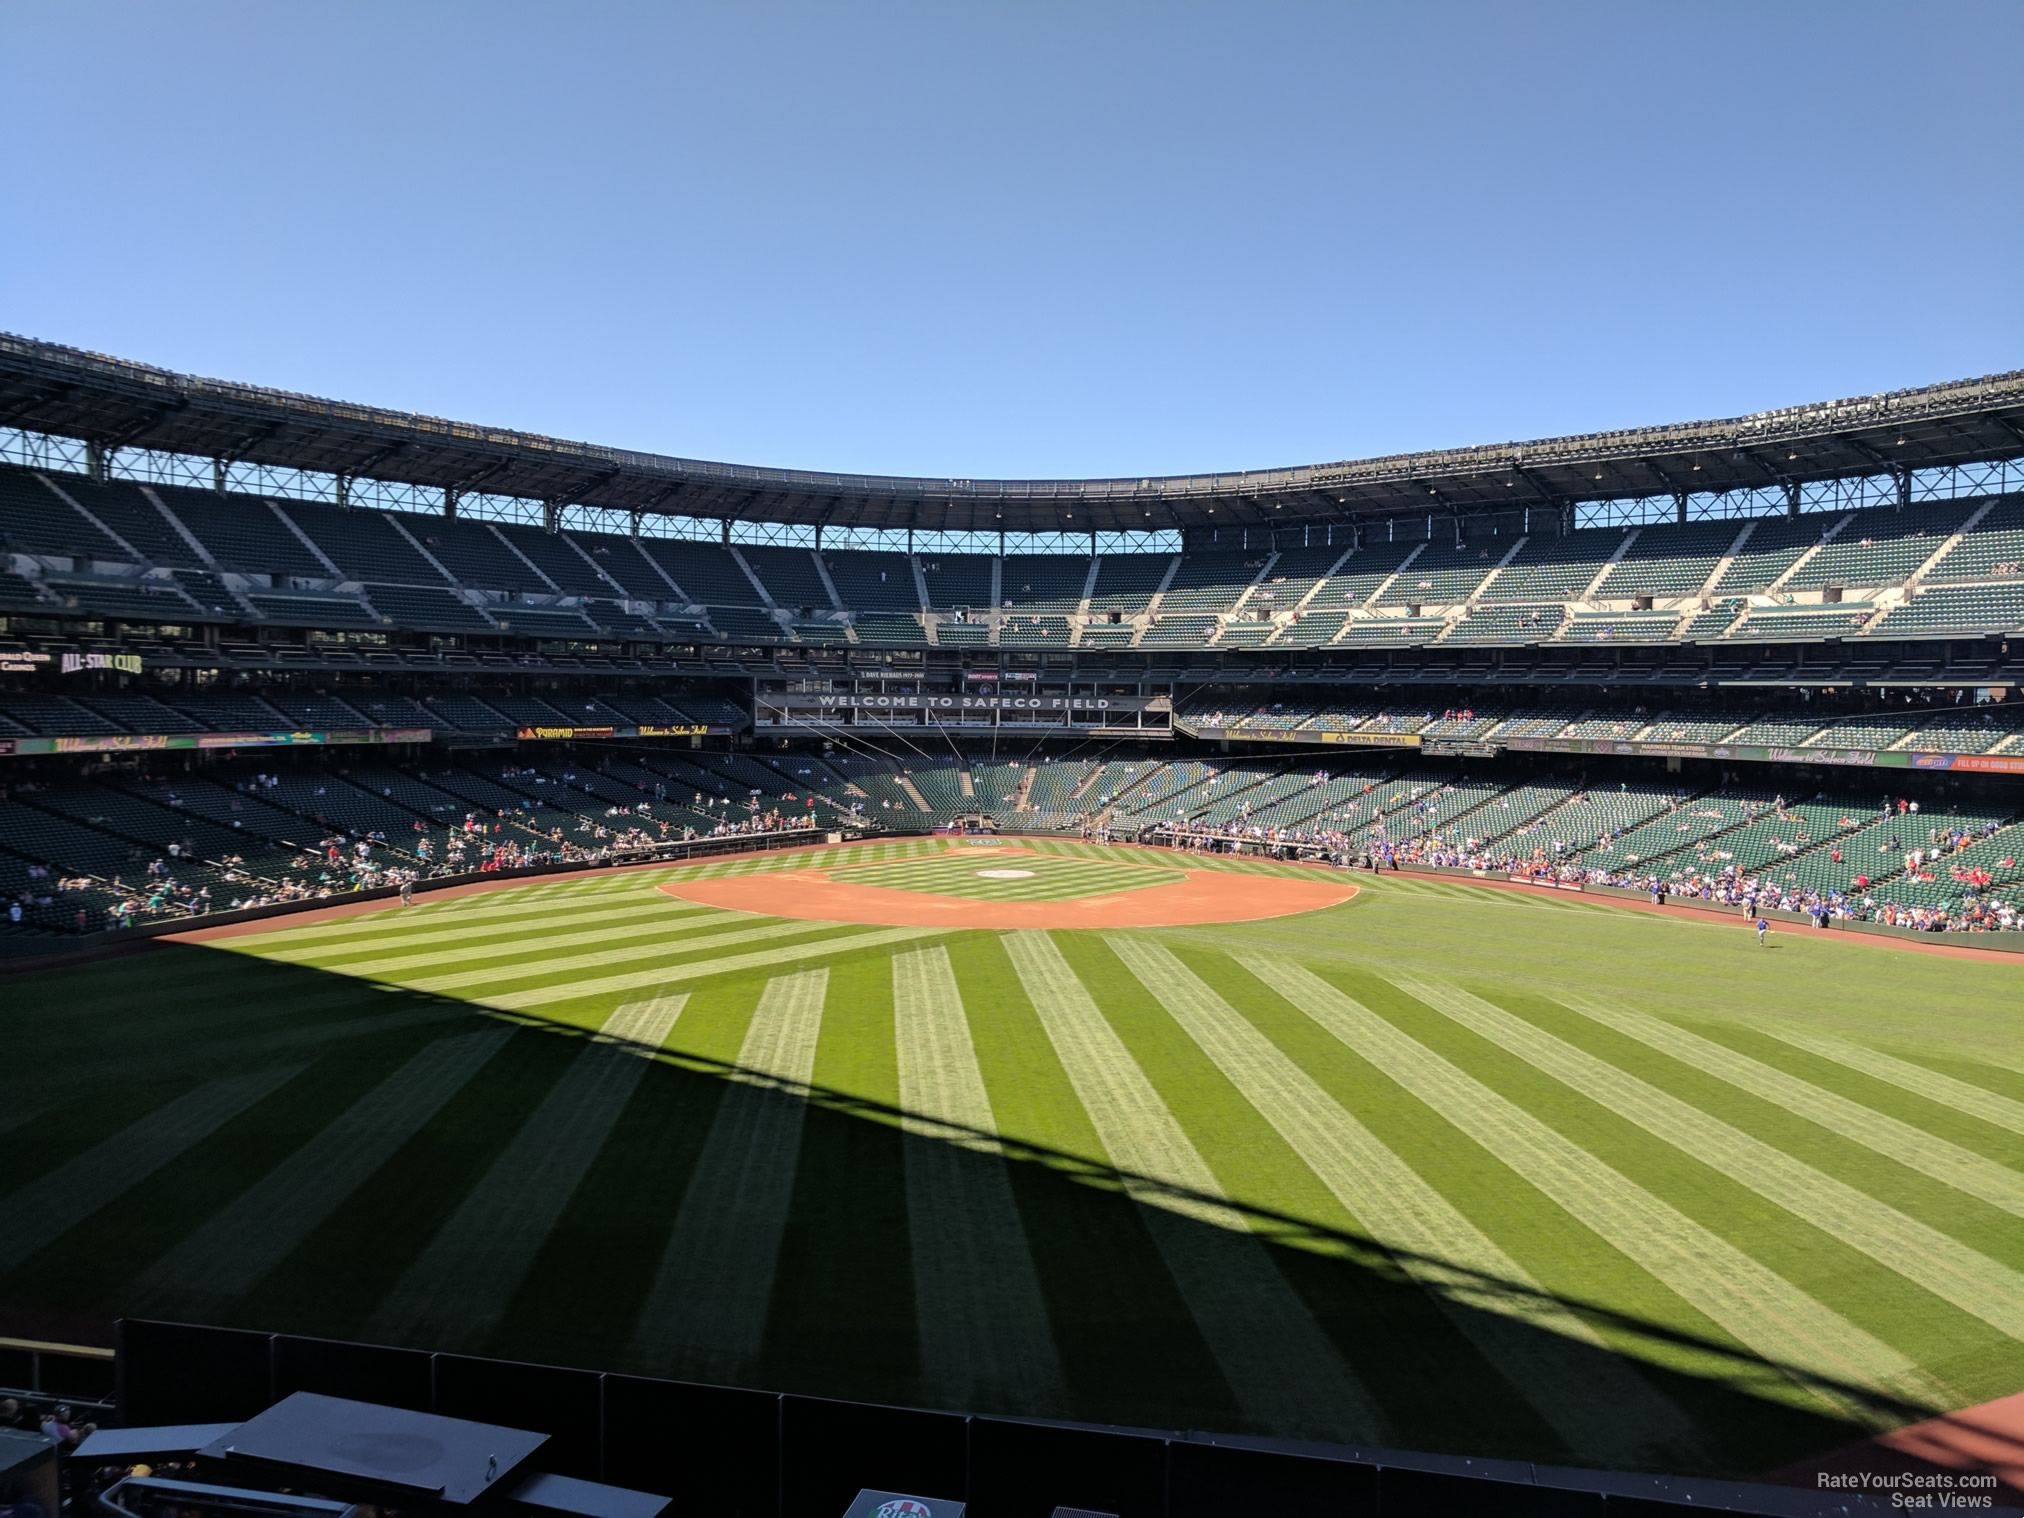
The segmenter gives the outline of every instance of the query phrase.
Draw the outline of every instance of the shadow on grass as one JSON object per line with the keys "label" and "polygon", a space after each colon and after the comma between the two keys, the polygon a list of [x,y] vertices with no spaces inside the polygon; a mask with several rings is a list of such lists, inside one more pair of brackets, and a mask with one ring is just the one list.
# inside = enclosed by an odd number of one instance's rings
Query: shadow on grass
{"label": "shadow on grass", "polygon": [[[40,1176],[67,1162],[79,1171],[63,1200],[78,1216],[0,1274],[0,1311],[115,1317],[131,1313],[354,1339],[573,1066],[594,1060],[615,1079],[572,1083],[572,1122],[608,1125],[582,1165],[533,1165],[503,1207],[488,1213],[471,1270],[510,1278],[499,1309],[479,1318],[454,1287],[428,1302],[415,1341],[430,1348],[912,1405],[940,1400],[923,1360],[922,1280],[935,1280],[945,1323],[999,1322],[1054,1341],[1063,1391],[1054,1406],[980,1373],[967,1410],[1738,1476],[1785,1464],[1935,1413],[1587,1301],[1543,1300],[1537,1290],[1274,1210],[1194,1194],[1093,1157],[938,1123],[833,1087],[790,1085],[722,1060],[629,1045],[574,1026],[198,946],[164,945],[115,963],[19,980],[0,1032],[16,1059],[0,1100],[34,1086],[33,1121],[0,1138],[0,1214]],[[705,1226],[779,1239],[750,1258],[775,1265],[763,1331],[739,1357],[638,1341],[637,1328],[682,1199],[705,1180],[726,1200]],[[441,1041],[504,1025],[505,1035],[472,1079],[445,1093],[367,1170],[343,1168],[363,1138],[347,1114]],[[1257,1386],[1230,1372],[1232,1336],[1293,1367],[1319,1327],[1383,1417],[1339,1406],[1291,1427],[1261,1415]],[[1683,1416],[1630,1453],[1583,1438],[1582,1415],[1623,1359],[1525,1320],[1543,1305],[1567,1306],[1630,1350],[1639,1376]],[[148,1111],[210,1082],[294,1064],[302,1070],[207,1132],[142,1151],[122,1138]],[[975,1218],[1008,1187],[1045,1307],[1044,1323],[1013,1298],[1011,1269],[979,1268]],[[163,1279],[158,1262],[195,1238],[223,1261],[237,1248],[273,1257],[243,1292]],[[305,1159],[307,1201],[220,1237],[215,1220],[291,1155]],[[796,1166],[785,1219],[748,1214],[752,1177],[790,1161]],[[958,1206],[925,1216],[909,1201],[908,1174],[932,1167]],[[1187,1217],[1212,1203],[1244,1216],[1250,1236]],[[1791,1406],[1796,1384],[1844,1411],[1832,1414]],[[700,1319],[716,1310],[702,1290],[689,1305]]]}

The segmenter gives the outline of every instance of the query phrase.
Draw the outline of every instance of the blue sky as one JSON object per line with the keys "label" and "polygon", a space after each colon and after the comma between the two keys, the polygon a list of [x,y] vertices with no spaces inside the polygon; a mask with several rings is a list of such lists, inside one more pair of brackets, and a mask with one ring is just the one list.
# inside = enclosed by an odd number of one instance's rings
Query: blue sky
{"label": "blue sky", "polygon": [[0,263],[0,328],[201,373],[630,447],[749,463],[967,477],[1130,475],[1269,466],[1724,415],[2024,366],[2024,5],[2011,0],[1628,4],[1056,3],[793,4],[243,3],[75,0],[0,9],[15,175]]}

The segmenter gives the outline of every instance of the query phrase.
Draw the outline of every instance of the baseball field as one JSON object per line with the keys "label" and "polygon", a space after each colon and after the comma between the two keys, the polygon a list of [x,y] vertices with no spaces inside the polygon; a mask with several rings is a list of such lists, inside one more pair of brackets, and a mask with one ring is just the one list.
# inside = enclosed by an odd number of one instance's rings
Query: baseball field
{"label": "baseball field", "polygon": [[0,982],[0,1317],[83,1337],[125,1314],[192,1319],[911,1404],[1678,1471],[1756,1474],[1883,1429],[2024,1390],[2024,967],[2008,957],[1942,957],[1784,924],[1761,946],[1739,923],[1627,910],[1576,896],[1053,842],[911,840],[580,876],[254,925]]}

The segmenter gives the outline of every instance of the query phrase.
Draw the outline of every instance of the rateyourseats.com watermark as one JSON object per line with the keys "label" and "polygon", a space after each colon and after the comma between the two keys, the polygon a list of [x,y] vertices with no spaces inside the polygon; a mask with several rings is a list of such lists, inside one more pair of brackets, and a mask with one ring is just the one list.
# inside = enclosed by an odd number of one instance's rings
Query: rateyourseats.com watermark
{"label": "rateyourseats.com watermark", "polygon": [[1850,1473],[1818,1472],[1815,1484],[1823,1490],[1887,1495],[1893,1507],[1906,1509],[1961,1510],[1985,1509],[1994,1507],[1999,1483],[1993,1474],[1965,1472],[1891,1473],[1857,1472]]}

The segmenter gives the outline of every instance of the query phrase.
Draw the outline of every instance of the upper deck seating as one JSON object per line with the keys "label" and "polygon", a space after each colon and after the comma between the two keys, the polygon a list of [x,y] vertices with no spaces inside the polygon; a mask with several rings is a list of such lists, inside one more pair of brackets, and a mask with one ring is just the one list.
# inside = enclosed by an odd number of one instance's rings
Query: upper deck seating
{"label": "upper deck seating", "polygon": [[1289,548],[1277,554],[1244,604],[1247,610],[1273,612],[1291,611],[1322,581],[1331,567],[1344,556],[1347,544]]}
{"label": "upper deck seating", "polygon": [[1016,610],[1071,612],[1079,606],[1084,586],[1088,579],[1091,561],[1084,555],[1041,554],[1037,555],[1009,555],[1002,560],[1001,593],[1004,601]]}
{"label": "upper deck seating", "polygon": [[1587,643],[1632,642],[1663,642],[1673,638],[1682,620],[1678,613],[1577,613],[1561,628],[1560,641]]}
{"label": "upper deck seating", "polygon": [[642,538],[636,545],[678,585],[691,602],[716,606],[760,607],[764,602],[751,579],[724,545],[680,539]]}
{"label": "upper deck seating", "polygon": [[1418,557],[1392,580],[1377,603],[1385,606],[1452,605],[1469,599],[1510,548],[1509,540],[1494,539],[1429,543]]}
{"label": "upper deck seating", "polygon": [[1484,602],[1493,603],[1568,600],[1579,596],[1596,577],[1627,537],[1624,528],[1578,530],[1561,537],[1537,532],[1529,534],[1519,551],[1482,593]]}
{"label": "upper deck seating", "polygon": [[261,618],[281,625],[320,628],[377,628],[383,625],[380,616],[356,597],[305,592],[269,592],[249,591],[246,598]]}
{"label": "upper deck seating", "polygon": [[159,623],[178,623],[191,620],[217,620],[216,614],[205,614],[171,579],[155,578],[138,579],[72,578],[51,575],[44,579],[45,588],[59,599],[65,608],[77,614]]}
{"label": "upper deck seating", "polygon": [[1398,573],[1399,569],[1421,544],[1408,542],[1376,542],[1356,550],[1319,584],[1304,609],[1310,612],[1344,610],[1363,605]]}
{"label": "upper deck seating", "polygon": [[1265,565],[1268,555],[1258,551],[1209,551],[1183,555],[1160,605],[1162,614],[1227,612],[1232,609]]}
{"label": "upper deck seating", "polygon": [[2024,630],[2024,581],[2010,584],[1969,585],[1923,589],[1889,612],[1871,632],[1872,636],[1912,635],[1921,636],[1936,632],[2009,632]]}
{"label": "upper deck seating", "polygon": [[423,547],[462,585],[518,593],[524,592],[547,593],[548,586],[525,561],[513,552],[487,522],[448,517],[408,525]]}
{"label": "upper deck seating", "polygon": [[834,604],[827,588],[824,584],[813,553],[807,549],[752,546],[740,546],[738,551],[769,592],[775,604],[791,610],[806,608],[818,611],[833,609]]}
{"label": "upper deck seating", "polygon": [[1956,502],[1943,505],[1855,512],[1840,532],[1794,572],[1783,588],[1801,590],[1833,585],[1885,586],[1903,583],[1957,531],[1972,509],[1969,503]]}
{"label": "upper deck seating", "polygon": [[1562,606],[1494,606],[1480,605],[1456,621],[1444,641],[1451,644],[1484,644],[1517,645],[1548,641],[1557,633],[1564,616]]}
{"label": "upper deck seating", "polygon": [[131,562],[128,553],[38,478],[27,471],[9,467],[0,469],[0,547],[27,553],[70,557],[84,561]]}
{"label": "upper deck seating", "polygon": [[202,544],[220,569],[247,574],[327,579],[332,572],[264,499],[228,496],[186,488],[154,486],[155,493],[183,525]]}
{"label": "upper deck seating", "polygon": [[67,477],[62,481],[64,492],[88,510],[102,524],[136,550],[144,560],[160,566],[196,568],[203,562],[189,543],[136,484],[125,482],[95,483],[87,479]]}
{"label": "upper deck seating", "polygon": [[[567,592],[607,597],[613,593],[610,586],[600,584],[595,590],[589,584],[600,575],[610,578],[629,599],[653,603],[675,600],[676,592],[645,555],[637,540],[605,534],[574,531],[560,535],[563,547],[578,549],[577,563],[587,556],[591,573],[578,576],[573,565],[568,571],[572,585],[564,587]],[[553,581],[559,571],[545,570]],[[559,551],[550,557],[562,564]]]}
{"label": "upper deck seating", "polygon": [[2015,578],[2024,574],[2024,496],[2014,496],[1998,502],[1949,552],[1935,564],[1926,577],[1930,584],[1978,578]]}
{"label": "upper deck seating", "polygon": [[1600,582],[1594,594],[1599,598],[1691,595],[1702,589],[1740,533],[1743,523],[1731,519],[1676,524],[1652,524],[1640,528],[1636,538]]}
{"label": "upper deck seating", "polygon": [[1843,638],[1856,635],[1876,609],[1871,604],[1844,602],[1804,606],[1753,607],[1743,625],[1730,637],[1748,640]]}
{"label": "upper deck seating", "polygon": [[368,584],[364,592],[376,610],[400,625],[448,631],[497,632],[497,627],[482,614],[449,589],[402,585]]}
{"label": "upper deck seating", "polygon": [[[445,579],[395,523],[396,514],[372,509],[343,509],[292,501],[281,504],[280,509],[348,578],[367,582],[425,586],[442,586]],[[425,533],[432,529],[437,519],[399,514],[402,524]]]}
{"label": "upper deck seating", "polygon": [[[569,534],[548,532],[541,528],[522,524],[496,523],[500,536],[516,551],[540,570],[542,575],[560,591],[569,595],[610,595],[613,586],[600,571],[602,560],[594,562],[579,550]],[[515,582],[539,590],[544,586],[527,578]],[[656,595],[664,596],[670,593],[662,585]]]}
{"label": "upper deck seating", "polygon": [[824,553],[823,560],[844,607],[857,611],[915,612],[920,606],[920,594],[915,581],[912,559],[905,553],[874,551]]}
{"label": "upper deck seating", "polygon": [[1782,575],[1809,549],[1818,544],[1837,519],[1833,515],[1823,514],[1788,518],[1754,518],[1748,537],[1714,586],[1713,593],[1723,596],[1762,592]]}
{"label": "upper deck seating", "polygon": [[507,631],[518,634],[548,638],[592,638],[600,635],[601,630],[593,625],[579,608],[556,606],[535,607],[513,601],[490,604],[489,613]]}
{"label": "upper deck seating", "polygon": [[1143,612],[1174,562],[1173,556],[1158,554],[1105,554],[1098,561],[1096,581],[1089,602],[1091,613],[1121,612],[1128,616]]}
{"label": "upper deck seating", "polygon": [[939,609],[989,608],[993,603],[992,589],[995,561],[991,556],[974,554],[923,554],[916,555],[932,606]]}

